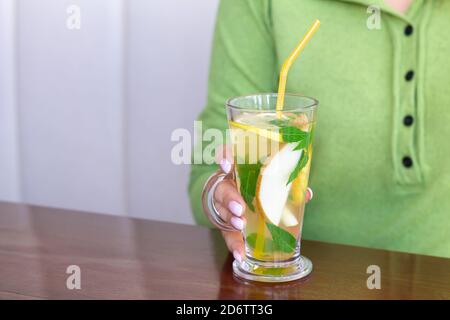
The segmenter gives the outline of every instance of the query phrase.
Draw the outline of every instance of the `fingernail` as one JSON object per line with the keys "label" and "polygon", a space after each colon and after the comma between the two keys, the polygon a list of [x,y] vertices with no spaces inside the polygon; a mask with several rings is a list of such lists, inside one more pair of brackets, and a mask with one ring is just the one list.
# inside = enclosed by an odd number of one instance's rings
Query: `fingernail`
{"label": "fingernail", "polygon": [[243,208],[242,205],[235,201],[230,201],[230,202],[228,206],[229,210],[235,215],[239,217],[241,216],[243,212]]}
{"label": "fingernail", "polygon": [[240,263],[242,262],[242,258],[240,254],[236,249],[235,251],[234,249],[233,254],[234,259]]}
{"label": "fingernail", "polygon": [[243,220],[239,218],[235,217],[232,217],[230,221],[232,226],[236,229],[239,230],[243,230],[244,224]]}
{"label": "fingernail", "polygon": [[231,163],[226,159],[222,159],[220,162],[221,169],[226,173],[228,174],[230,172],[231,168]]}
{"label": "fingernail", "polygon": [[313,192],[311,188],[308,187],[307,190],[310,194],[310,196],[309,200],[312,200],[313,196]]}

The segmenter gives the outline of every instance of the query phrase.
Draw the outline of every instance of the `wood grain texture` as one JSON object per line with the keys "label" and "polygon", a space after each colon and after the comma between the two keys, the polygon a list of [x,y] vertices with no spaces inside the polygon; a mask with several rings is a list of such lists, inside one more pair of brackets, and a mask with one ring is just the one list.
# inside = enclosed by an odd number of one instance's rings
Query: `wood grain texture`
{"label": "wood grain texture", "polygon": [[[450,259],[408,254],[310,241],[303,241],[303,253],[313,261],[314,267],[313,273],[307,279],[285,284],[272,284],[244,283],[232,276],[231,259],[218,231],[200,227],[160,222],[9,203],[0,203],[0,299],[225,299],[450,299]],[[81,290],[67,290],[66,285],[66,268],[70,265],[78,265],[81,269]],[[380,265],[382,278],[380,290],[369,290],[366,285],[368,275],[365,271],[369,265]]]}

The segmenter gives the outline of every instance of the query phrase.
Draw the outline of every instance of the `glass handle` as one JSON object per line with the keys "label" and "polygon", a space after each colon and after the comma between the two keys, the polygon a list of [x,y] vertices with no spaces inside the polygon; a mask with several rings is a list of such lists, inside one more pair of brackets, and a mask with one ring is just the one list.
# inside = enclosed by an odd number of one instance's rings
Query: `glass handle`
{"label": "glass handle", "polygon": [[229,225],[220,215],[215,206],[214,201],[214,193],[219,183],[225,179],[227,175],[220,170],[209,177],[204,186],[202,194],[202,201],[203,209],[206,215],[213,225],[222,230],[227,231],[236,231],[236,229]]}

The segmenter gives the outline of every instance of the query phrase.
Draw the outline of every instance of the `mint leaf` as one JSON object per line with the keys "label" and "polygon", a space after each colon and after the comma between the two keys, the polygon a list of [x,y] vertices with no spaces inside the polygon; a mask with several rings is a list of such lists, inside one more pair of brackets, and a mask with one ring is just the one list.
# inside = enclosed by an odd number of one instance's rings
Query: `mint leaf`
{"label": "mint leaf", "polygon": [[290,253],[294,251],[296,247],[297,243],[297,241],[294,236],[293,236],[288,232],[281,228],[276,226],[273,224],[266,222],[267,226],[272,236],[273,242],[273,246],[275,250],[287,253]]}
{"label": "mint leaf", "polygon": [[[298,142],[298,145],[293,149],[295,150],[299,150],[303,148],[305,148],[306,149],[312,140],[312,131],[308,132],[305,132],[306,134],[304,138]],[[304,132],[303,130],[302,132]]]}
{"label": "mint leaf", "polygon": [[243,198],[249,208],[253,211],[255,210],[253,203],[254,198],[256,193],[256,189],[257,181],[261,167],[260,162],[255,164],[238,164],[237,168],[240,184],[240,191]]}
{"label": "mint leaf", "polygon": [[282,136],[284,142],[299,142],[306,141],[306,145],[309,139],[309,133],[301,130],[299,128],[292,126],[286,126],[288,127],[284,127],[280,128],[280,132]]}
{"label": "mint leaf", "polygon": [[250,247],[255,248],[256,244],[256,239],[257,235],[256,233],[252,233],[250,234],[246,237],[246,241],[247,243]]}
{"label": "mint leaf", "polygon": [[308,139],[307,139],[300,141],[297,145],[293,150],[294,151],[300,150],[302,149],[306,149],[309,143]]}
{"label": "mint leaf", "polygon": [[[256,242],[257,234],[255,233],[251,233],[246,237],[246,241],[249,246],[254,249],[256,246]],[[273,241],[269,239],[265,239],[264,243],[264,247],[263,251],[268,252],[273,252]]]}
{"label": "mint leaf", "polygon": [[288,181],[286,185],[287,185],[293,181],[298,175],[301,169],[303,169],[306,165],[308,161],[308,156],[305,150],[303,148],[303,151],[298,163],[290,175]]}

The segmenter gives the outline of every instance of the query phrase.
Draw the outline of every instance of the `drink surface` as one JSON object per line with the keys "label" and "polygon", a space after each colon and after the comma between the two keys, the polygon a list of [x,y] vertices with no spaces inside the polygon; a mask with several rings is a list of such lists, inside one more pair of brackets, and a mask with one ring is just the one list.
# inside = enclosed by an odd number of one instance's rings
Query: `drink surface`
{"label": "drink surface", "polygon": [[247,221],[244,233],[247,257],[266,262],[280,262],[287,261],[299,255],[299,244],[302,226],[306,192],[312,153],[312,137],[315,125],[304,113],[288,113],[278,114],[274,112],[260,113],[249,113],[241,114],[230,122],[237,186],[246,203],[246,209],[245,216]]}

